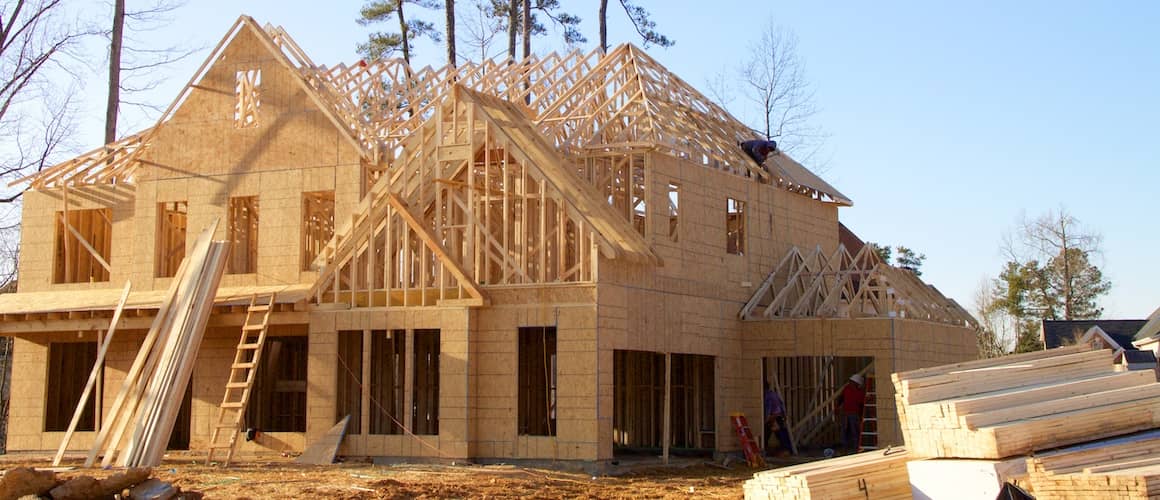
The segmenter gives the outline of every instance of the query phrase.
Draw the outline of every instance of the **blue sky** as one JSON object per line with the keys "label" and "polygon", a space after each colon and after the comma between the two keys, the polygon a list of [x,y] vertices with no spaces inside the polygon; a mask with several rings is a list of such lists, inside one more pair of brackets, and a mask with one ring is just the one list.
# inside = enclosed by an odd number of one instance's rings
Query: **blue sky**
{"label": "blue sky", "polygon": [[[1086,227],[1104,235],[1102,267],[1114,286],[1103,302],[1106,318],[1147,317],[1160,303],[1150,291],[1160,282],[1160,267],[1152,265],[1159,242],[1152,195],[1160,179],[1156,150],[1160,109],[1160,2],[751,2],[716,0],[705,10],[706,2],[641,0],[661,31],[677,41],[675,47],[648,51],[685,80],[701,88],[714,74],[745,59],[746,47],[770,20],[794,32],[820,110],[813,121],[828,132],[824,177],[856,202],[854,207],[841,209],[840,218],[865,240],[909,246],[927,255],[923,278],[969,308],[979,283],[1000,271],[1000,237],[1020,219],[1064,207]],[[162,70],[163,84],[143,98],[165,107],[224,33],[241,12],[284,27],[318,64],[357,61],[353,48],[369,31],[354,24],[361,2],[255,1],[192,0],[175,13],[176,22],[166,28],[136,35],[147,44],[204,47],[197,55]],[[104,95],[100,85],[90,85],[78,140],[88,149],[100,143]],[[588,50],[596,46],[596,1],[561,0],[564,9],[583,18]],[[615,1],[610,6],[610,43],[637,41]],[[414,59],[420,64],[442,64],[443,47],[422,42]],[[150,125],[152,117],[133,112],[121,123],[125,133]],[[536,52],[563,49],[558,35],[536,40]],[[439,25],[442,12],[411,10]],[[90,6],[96,16],[105,16],[103,2]],[[465,12],[472,2],[459,0],[458,11]]]}

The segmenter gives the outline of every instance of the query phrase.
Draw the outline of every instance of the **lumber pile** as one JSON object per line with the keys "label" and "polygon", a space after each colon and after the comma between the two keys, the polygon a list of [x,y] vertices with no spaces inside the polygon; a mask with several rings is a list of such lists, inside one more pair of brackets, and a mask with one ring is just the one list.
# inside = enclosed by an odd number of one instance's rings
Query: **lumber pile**
{"label": "lumber pile", "polygon": [[215,220],[200,236],[179,268],[151,326],[86,459],[85,466],[92,467],[100,450],[105,449],[102,467],[110,466],[119,453],[118,467],[148,467],[158,465],[165,450],[194,365],[220,280],[226,266],[228,243],[210,240],[218,224]]}
{"label": "lumber pile", "polygon": [[1153,431],[1146,433],[1084,444],[1028,458],[1027,464],[1031,486],[1037,498],[1070,499],[1146,499],[1160,497],[1160,432]]}
{"label": "lumber pile", "polygon": [[1121,371],[1115,365],[1113,351],[1085,345],[1068,347],[897,373],[893,375],[900,421],[905,441],[910,452],[919,457],[997,459],[1160,427],[1160,385],[1153,370]]}
{"label": "lumber pile", "polygon": [[764,499],[808,500],[817,499],[911,499],[911,490],[907,469],[907,463],[911,457],[906,448],[897,447],[857,454],[839,458],[759,472],[744,485],[745,498],[749,500]]}

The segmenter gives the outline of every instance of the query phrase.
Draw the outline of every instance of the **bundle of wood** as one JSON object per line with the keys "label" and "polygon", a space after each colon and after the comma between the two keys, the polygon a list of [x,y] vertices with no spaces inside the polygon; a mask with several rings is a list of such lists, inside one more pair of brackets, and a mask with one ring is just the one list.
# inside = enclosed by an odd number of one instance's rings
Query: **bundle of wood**
{"label": "bundle of wood", "polygon": [[[210,241],[217,226],[216,220],[200,236],[179,268],[151,326],[86,459],[85,466],[90,468],[103,447],[105,451],[102,466],[110,466],[120,449],[119,467],[148,467],[158,465],[164,452],[194,365],[220,280],[225,268],[228,242]],[[125,433],[131,426],[132,434]],[[123,438],[128,442],[122,447]]]}
{"label": "bundle of wood", "polygon": [[908,449],[919,457],[999,459],[1086,441],[1160,427],[1160,385],[1153,370],[1121,372],[1115,367],[1113,351],[1083,345],[895,373],[893,377],[901,426]]}
{"label": "bundle of wood", "polygon": [[906,463],[911,458],[905,448],[897,447],[833,459],[760,472],[744,484],[745,499],[782,499],[797,500],[820,499],[895,499],[911,499],[911,491]]}
{"label": "bundle of wood", "polygon": [[1160,497],[1160,432],[1155,431],[1146,433],[1090,443],[1060,450],[1026,459],[1031,486],[1037,498],[1046,499],[1146,499]]}

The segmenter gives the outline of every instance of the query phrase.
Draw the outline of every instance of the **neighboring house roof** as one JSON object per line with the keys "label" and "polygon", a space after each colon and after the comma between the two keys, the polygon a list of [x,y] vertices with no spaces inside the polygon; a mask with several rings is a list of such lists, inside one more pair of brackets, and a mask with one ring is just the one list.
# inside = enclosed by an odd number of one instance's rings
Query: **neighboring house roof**
{"label": "neighboring house roof", "polygon": [[1093,327],[1098,326],[1105,334],[1122,348],[1131,349],[1133,337],[1145,324],[1147,320],[1042,320],[1042,332],[1045,348],[1050,349],[1074,343]]}
{"label": "neighboring house roof", "polygon": [[1147,350],[1124,350],[1124,361],[1129,364],[1156,364],[1157,360],[1154,352]]}
{"label": "neighboring house roof", "polygon": [[1144,325],[1138,330],[1133,338],[1134,342],[1141,342],[1160,337],[1160,308],[1157,308],[1149,317]]}

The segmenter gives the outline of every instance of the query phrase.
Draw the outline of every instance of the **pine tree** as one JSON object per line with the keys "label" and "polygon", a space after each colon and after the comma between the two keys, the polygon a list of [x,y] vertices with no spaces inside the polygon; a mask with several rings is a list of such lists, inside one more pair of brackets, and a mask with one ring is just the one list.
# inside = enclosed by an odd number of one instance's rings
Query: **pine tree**
{"label": "pine tree", "polygon": [[441,41],[441,36],[432,23],[416,19],[406,19],[404,5],[409,4],[436,10],[441,5],[435,0],[371,0],[361,9],[358,24],[365,26],[388,21],[393,17],[397,18],[400,32],[375,32],[370,35],[367,42],[358,45],[357,51],[367,59],[375,60],[390,56],[396,52],[401,52],[404,60],[410,63],[412,41],[421,37],[427,37],[436,42]]}

